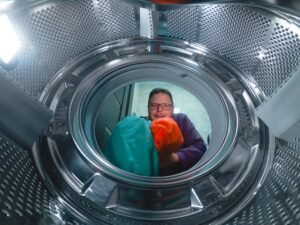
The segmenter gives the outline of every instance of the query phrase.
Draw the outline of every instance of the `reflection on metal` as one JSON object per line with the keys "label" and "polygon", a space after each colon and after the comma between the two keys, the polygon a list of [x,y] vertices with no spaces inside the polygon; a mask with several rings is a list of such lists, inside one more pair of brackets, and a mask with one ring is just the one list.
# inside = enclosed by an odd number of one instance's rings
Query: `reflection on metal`
{"label": "reflection on metal", "polygon": [[140,8],[140,35],[141,37],[152,38],[157,38],[158,36],[158,31],[159,27],[158,20],[159,19],[158,16],[159,16],[158,12],[150,10],[151,9]]}
{"label": "reflection on metal", "polygon": [[[22,48],[17,52],[18,63],[9,69],[0,67],[0,76],[6,76],[35,98],[44,100],[44,104],[54,111],[54,119],[34,147],[33,157],[4,135],[0,135],[0,216],[3,223],[58,224],[140,224],[149,225],[178,224],[195,225],[195,220],[199,224],[255,225],[282,224],[297,224],[299,220],[299,187],[300,137],[294,137],[294,127],[298,133],[298,124],[267,124],[274,132],[278,128],[285,130],[277,134],[286,139],[273,139],[264,123],[256,117],[256,109],[271,112],[262,120],[274,119],[277,112],[293,114],[292,118],[295,123],[299,117],[295,114],[299,108],[294,105],[289,109],[278,108],[284,103],[289,104],[295,101],[299,95],[298,89],[288,87],[296,85],[300,60],[299,1],[271,1],[267,0],[249,1],[220,0],[192,1],[187,5],[157,5],[145,0],[107,0],[57,1],[38,0],[34,1],[15,1],[6,8],[1,8],[0,14],[7,14],[12,24],[19,32]],[[136,73],[144,67],[145,74],[155,71],[164,76],[156,75],[152,78],[174,82],[192,90],[195,96],[208,98],[206,106],[211,114],[214,132],[209,150],[202,161],[189,171],[173,176],[156,178],[134,176],[119,170],[103,159],[94,142],[92,125],[96,101],[91,94],[96,94],[100,99],[119,85],[136,80],[143,80],[143,73]],[[141,7],[155,13],[158,18],[159,37],[146,26],[146,32],[141,32],[140,25],[153,23],[153,19],[142,22],[148,17],[140,17]],[[17,131],[18,124],[11,119],[14,113],[23,113],[23,107],[16,106],[1,120],[15,122],[6,127]],[[23,140],[13,134],[11,139],[19,141]],[[2,114],[6,108],[1,102],[0,109]],[[2,95],[3,101],[11,98]],[[148,42],[140,37],[153,39]],[[32,142],[25,138],[28,146]],[[183,41],[170,41],[170,38]],[[135,201],[136,195],[142,196]]]}
{"label": "reflection on metal", "polygon": [[[260,96],[250,95],[245,88],[250,86],[245,78],[244,84],[237,79],[243,75],[224,60],[201,46],[192,46],[184,42],[171,40],[158,40],[146,41],[133,39],[120,42],[114,42],[96,48],[69,63],[51,80],[41,97],[41,101],[48,106],[55,114],[52,125],[44,137],[38,142],[34,151],[36,162],[47,183],[54,187],[53,194],[60,196],[63,189],[67,196],[73,196],[71,201],[66,197],[60,197],[63,204],[72,206],[81,217],[88,211],[99,221],[104,215],[99,212],[90,212],[95,207],[119,216],[124,220],[132,221],[136,219],[146,221],[173,220],[194,215],[201,224],[221,215],[230,208],[234,214],[234,204],[239,200],[245,203],[250,201],[253,196],[249,189],[256,190],[258,183],[266,177],[264,172],[269,164],[268,157],[272,156],[272,138],[259,122],[254,113],[255,105],[260,104]],[[143,177],[123,171],[109,163],[102,155],[95,138],[95,122],[102,103],[107,96],[123,85],[142,80],[156,80],[172,82],[187,89],[201,101],[210,116],[212,131],[212,136],[208,151],[200,162],[190,170],[176,175],[165,177]],[[154,54],[156,50],[148,51],[159,45],[160,54]],[[89,206],[82,207],[82,202],[89,202]],[[81,79],[74,79],[74,74]],[[53,166],[58,170],[53,173]],[[225,72],[227,76],[219,76]],[[258,146],[265,146],[264,150]]]}
{"label": "reflection on metal", "polygon": [[285,84],[282,88],[281,86],[278,91],[277,91],[258,108],[257,111],[258,116],[263,120],[277,137],[282,138],[288,141],[292,141],[300,137],[299,133],[300,129],[300,106],[299,102],[300,90],[300,69],[298,68],[289,80]]}
{"label": "reflection on metal", "polygon": [[197,194],[193,188],[191,190],[191,207],[194,208],[201,210],[203,209],[203,205],[200,200]]}
{"label": "reflection on metal", "polygon": [[11,24],[7,15],[0,15],[0,28],[1,32],[0,39],[0,61],[1,63],[1,59],[5,64],[8,64],[13,58],[19,49],[20,47],[20,42],[17,37],[16,33],[13,28]]}
{"label": "reflection on metal", "polygon": [[285,14],[291,16],[298,21],[297,17],[299,17],[300,3],[298,0],[245,0],[241,1],[237,0],[124,0],[130,3],[142,7],[154,10],[163,11],[178,9],[196,7],[200,5],[207,5],[236,4],[248,6],[257,6],[261,8],[265,8],[270,10],[274,10],[274,12],[280,11],[280,13],[287,13]]}
{"label": "reflection on metal", "polygon": [[[107,207],[107,201],[102,200],[112,199],[111,195],[116,187],[116,183],[110,180],[99,174],[95,174],[95,175],[85,182],[81,189],[81,194],[85,197],[92,200],[94,202],[103,207]],[[111,205],[111,200],[110,201],[109,205]]]}

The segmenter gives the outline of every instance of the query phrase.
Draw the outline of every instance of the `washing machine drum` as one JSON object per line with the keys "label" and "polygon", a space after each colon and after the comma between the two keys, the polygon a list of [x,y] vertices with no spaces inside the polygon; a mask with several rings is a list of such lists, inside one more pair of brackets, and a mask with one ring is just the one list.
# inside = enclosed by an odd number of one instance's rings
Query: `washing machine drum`
{"label": "washing machine drum", "polygon": [[[203,224],[245,224],[249,225],[288,224],[299,224],[299,213],[300,111],[298,100],[300,93],[300,38],[299,13],[292,9],[300,6],[295,2],[271,4],[263,1],[252,4],[230,1],[181,1],[171,2],[152,1],[92,0],[68,1],[6,1],[0,4],[0,216],[4,224],[182,224],[188,225]],[[104,151],[115,125],[126,116],[132,115],[139,120],[151,113],[151,103],[148,99],[149,92],[156,87],[171,90],[173,97],[172,104],[157,102],[156,112],[185,113],[191,120],[207,149],[191,167],[168,176],[155,176],[136,173],[119,167],[107,158]],[[129,158],[118,154],[118,159],[128,164]],[[118,145],[118,152],[122,152],[122,145]]]}

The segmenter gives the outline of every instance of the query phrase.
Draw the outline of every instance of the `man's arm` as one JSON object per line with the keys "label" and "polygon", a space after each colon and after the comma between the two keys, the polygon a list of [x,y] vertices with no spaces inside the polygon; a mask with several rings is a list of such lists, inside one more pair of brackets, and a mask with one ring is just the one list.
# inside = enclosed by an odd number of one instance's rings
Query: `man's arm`
{"label": "man's arm", "polygon": [[202,157],[206,151],[207,149],[206,145],[201,136],[198,132],[193,124],[187,116],[183,114],[177,114],[174,118],[178,124],[182,132],[183,137],[184,139],[184,143],[182,147],[177,153],[181,166],[182,171],[186,170],[190,168],[196,164]]}

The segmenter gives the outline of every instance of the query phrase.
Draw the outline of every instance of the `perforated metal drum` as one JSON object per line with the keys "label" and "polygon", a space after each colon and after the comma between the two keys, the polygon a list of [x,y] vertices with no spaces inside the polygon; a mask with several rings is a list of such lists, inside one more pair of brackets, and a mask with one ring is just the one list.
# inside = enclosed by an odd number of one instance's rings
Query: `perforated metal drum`
{"label": "perforated metal drum", "polygon": [[[0,3],[0,118],[0,224],[187,224],[265,225],[274,224],[299,224],[300,216],[299,190],[300,152],[300,108],[298,101],[300,94],[300,14],[294,9],[300,6],[296,1],[272,4],[267,1],[188,1],[184,4],[161,4],[148,1],[96,0],[71,1],[5,1]],[[173,83],[191,92],[204,106],[209,116],[212,130],[207,152],[197,164],[188,170],[171,176],[155,177],[140,176],[117,168],[104,157],[99,146],[95,129],[96,123],[107,122],[106,117],[99,117],[104,107],[116,112],[112,104],[103,106],[108,96],[127,85],[143,81],[159,81]],[[19,42],[12,43],[15,38],[6,30],[10,25]],[[10,44],[14,47],[9,56],[3,55]]]}

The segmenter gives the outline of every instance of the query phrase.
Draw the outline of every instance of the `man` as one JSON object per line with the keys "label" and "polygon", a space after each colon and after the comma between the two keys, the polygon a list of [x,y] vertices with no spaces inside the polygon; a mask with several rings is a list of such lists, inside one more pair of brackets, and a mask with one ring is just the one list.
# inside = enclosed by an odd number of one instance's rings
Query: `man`
{"label": "man", "polygon": [[159,153],[159,174],[163,176],[165,175],[169,175],[184,171],[190,168],[196,164],[206,151],[206,146],[200,134],[199,134],[190,120],[186,115],[181,113],[177,114],[173,114],[174,108],[173,99],[171,93],[167,89],[159,88],[155,88],[150,92],[148,102],[148,115],[150,120],[152,121],[159,118],[171,117],[176,121],[182,133],[183,138],[184,142],[180,149],[176,152],[171,153],[167,153],[163,152]]}

